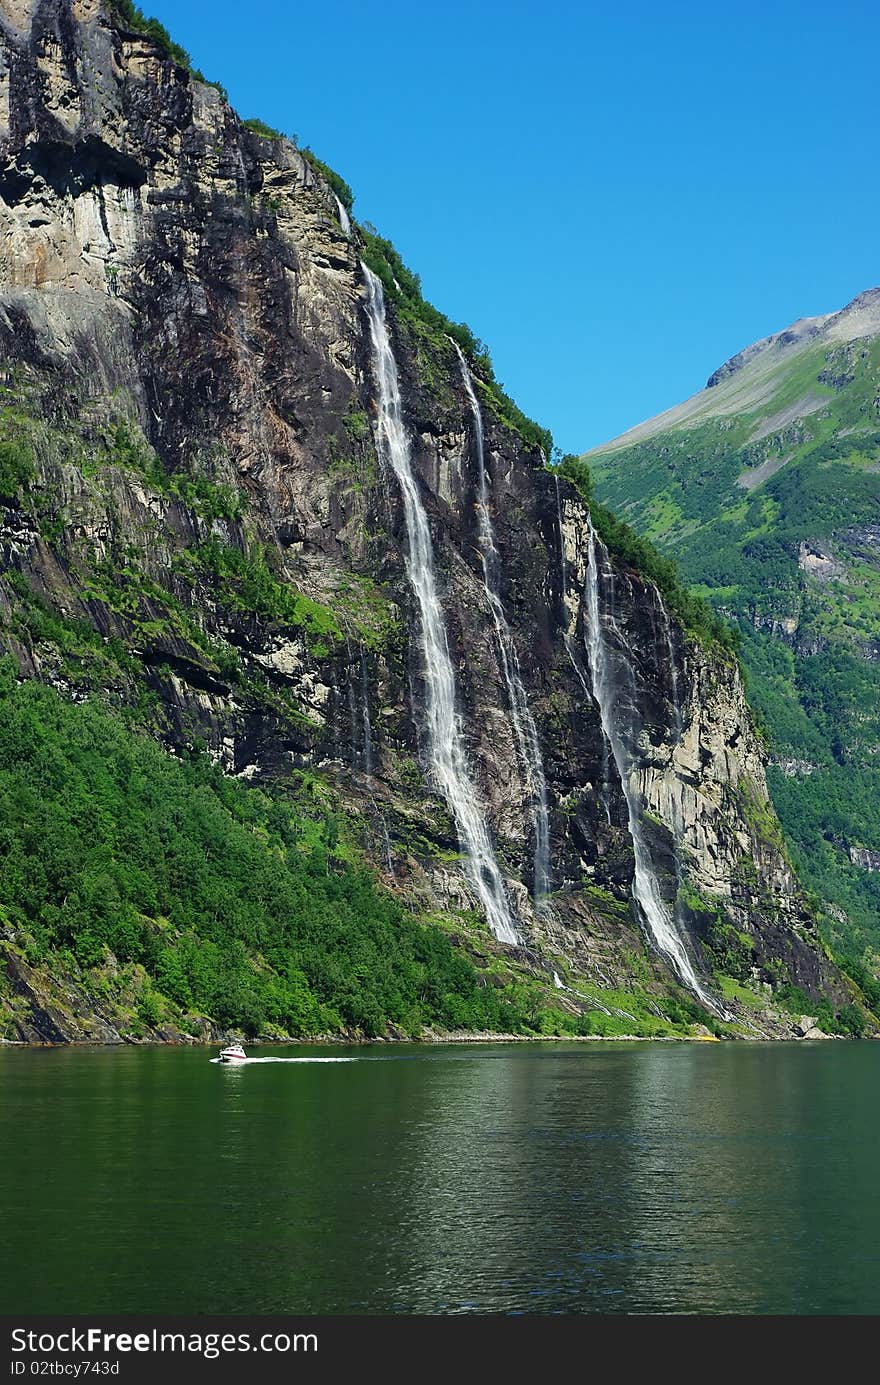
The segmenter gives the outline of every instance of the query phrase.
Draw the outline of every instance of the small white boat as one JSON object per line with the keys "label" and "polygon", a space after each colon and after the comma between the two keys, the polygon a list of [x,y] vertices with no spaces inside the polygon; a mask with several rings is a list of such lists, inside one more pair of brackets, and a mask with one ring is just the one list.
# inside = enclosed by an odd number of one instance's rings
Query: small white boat
{"label": "small white boat", "polygon": [[221,1063],[233,1063],[246,1061],[246,1054],[243,1047],[240,1043],[236,1042],[220,1051],[218,1061]]}

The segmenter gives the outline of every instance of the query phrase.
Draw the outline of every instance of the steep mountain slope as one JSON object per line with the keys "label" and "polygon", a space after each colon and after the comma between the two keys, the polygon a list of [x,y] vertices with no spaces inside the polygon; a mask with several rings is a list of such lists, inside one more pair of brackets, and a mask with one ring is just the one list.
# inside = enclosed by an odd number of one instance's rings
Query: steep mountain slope
{"label": "steep mountain slope", "polygon": [[[664,1032],[699,1017],[737,1032],[791,1033],[786,1004],[846,1029],[862,1024],[852,988],[825,957],[768,804],[762,756],[730,656],[674,624],[654,584],[595,540],[582,496],[545,466],[546,435],[505,399],[474,336],[430,307],[389,243],[350,223],[343,182],[289,142],[243,125],[224,99],[130,11],[88,0],[23,0],[4,10],[4,79],[0,112],[0,342],[3,364],[0,640],[20,677],[52,685],[48,743],[29,704],[13,708],[46,807],[11,815],[0,922],[10,1032],[76,1036],[103,1014],[103,1036],[241,1024],[258,1033],[504,1023],[541,1032]],[[179,821],[190,846],[172,870],[167,838],[150,836],[138,874],[118,868],[145,820],[143,732],[183,759],[208,757],[237,783],[195,770],[193,820],[173,766],[161,775],[160,822]],[[98,721],[65,719],[57,707],[97,694],[114,754],[103,764]],[[402,906],[443,930],[420,948],[406,929],[378,982]],[[321,892],[331,947],[301,895],[310,870],[340,883]],[[27,876],[45,819],[66,842],[33,882]],[[231,902],[229,850],[261,923]],[[615,726],[591,695],[600,656]],[[344,899],[360,898],[367,924],[346,934]],[[234,986],[211,972],[217,949],[234,957]],[[66,784],[79,804],[95,794],[113,810],[72,814]],[[360,974],[371,1003],[363,1015],[351,995]],[[466,975],[451,964],[449,939],[469,961]]]}
{"label": "steep mountain slope", "polygon": [[598,495],[678,562],[683,575],[739,624],[752,699],[768,728],[772,750],[769,780],[773,797],[804,878],[824,900],[828,934],[849,951],[880,947],[880,290],[872,288],[836,314],[806,319],[740,353],[711,376],[705,389],[684,403],[586,455]]}

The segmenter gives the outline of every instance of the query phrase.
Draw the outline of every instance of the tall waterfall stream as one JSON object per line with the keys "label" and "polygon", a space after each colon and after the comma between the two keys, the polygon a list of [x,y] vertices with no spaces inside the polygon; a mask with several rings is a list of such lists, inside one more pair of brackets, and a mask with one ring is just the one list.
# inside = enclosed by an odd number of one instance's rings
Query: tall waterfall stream
{"label": "tall waterfall stream", "polygon": [[455,679],[435,576],[433,547],[427,518],[413,474],[410,442],[403,416],[397,368],[388,329],[381,281],[363,264],[378,398],[377,442],[380,457],[392,468],[402,493],[407,538],[407,574],[418,605],[425,692],[425,712],[433,778],[451,810],[465,859],[468,875],[484,909],[488,925],[498,940],[513,945],[520,941],[484,814],[467,766],[462,733],[456,707]]}

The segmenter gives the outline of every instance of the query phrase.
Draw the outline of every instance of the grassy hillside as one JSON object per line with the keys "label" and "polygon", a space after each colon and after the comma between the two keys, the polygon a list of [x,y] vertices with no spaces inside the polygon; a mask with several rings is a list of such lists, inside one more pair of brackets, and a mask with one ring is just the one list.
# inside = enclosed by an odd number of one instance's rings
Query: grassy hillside
{"label": "grassy hillside", "polygon": [[765,343],[716,374],[714,383],[690,402],[587,456],[596,495],[676,560],[684,579],[738,625],[752,701],[765,725],[772,750],[770,789],[803,877],[824,902],[826,930],[840,949],[880,948],[880,870],[871,869],[871,852],[880,852],[880,335],[869,328],[880,294],[867,294],[839,315]]}

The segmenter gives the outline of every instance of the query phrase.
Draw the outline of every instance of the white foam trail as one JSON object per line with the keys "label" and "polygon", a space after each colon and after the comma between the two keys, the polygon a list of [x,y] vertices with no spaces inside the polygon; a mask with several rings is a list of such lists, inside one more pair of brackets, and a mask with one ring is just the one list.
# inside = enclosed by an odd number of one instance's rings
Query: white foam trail
{"label": "white foam trail", "polygon": [[[286,1058],[286,1057],[267,1056],[265,1057],[248,1057],[244,1059],[239,1059],[232,1063],[222,1062],[222,1066],[235,1067],[251,1065],[277,1063],[300,1064],[314,1064],[349,1063],[364,1060],[357,1057],[345,1057],[325,1056]],[[221,1064],[221,1060],[218,1056],[208,1061],[217,1064]]]}
{"label": "white foam trail", "polygon": [[[592,676],[594,696],[599,709],[602,726],[618,771],[628,811],[628,823],[634,858],[633,896],[656,947],[667,958],[682,981],[710,1011],[727,1019],[727,1015],[701,985],[684,945],[661,895],[659,884],[643,828],[642,809],[632,756],[624,738],[616,708],[618,691],[614,670],[609,659],[600,600],[600,581],[596,538],[592,522],[589,518],[588,566],[585,586],[587,648]],[[620,634],[611,616],[607,623]]]}
{"label": "white foam trail", "polygon": [[467,362],[458,344],[450,338],[459,359],[463,380],[472,411],[478,472],[477,507],[480,552],[486,596],[493,619],[516,742],[526,778],[526,787],[531,800],[534,838],[533,895],[539,902],[550,890],[549,855],[549,818],[546,782],[539,739],[521,674],[521,666],[500,597],[501,558],[495,543],[490,510],[482,415]]}
{"label": "white foam trail", "polygon": [[335,199],[338,211],[338,217],[343,234],[348,238],[351,234],[351,225],[349,216],[339,197],[334,194]]}
{"label": "white foam trail", "polygon": [[489,927],[498,940],[513,945],[520,943],[484,815],[468,772],[460,724],[456,709],[455,680],[434,572],[433,546],[428,521],[412,471],[410,441],[404,421],[397,369],[387,324],[381,281],[366,265],[361,265],[368,291],[367,299],[379,408],[376,428],[379,456],[392,468],[401,489],[407,535],[407,574],[418,604],[425,685],[425,709],[433,777],[453,814],[469,877],[483,907]]}
{"label": "white foam trail", "polygon": [[587,995],[572,988],[563,982],[558,973],[554,970],[552,974],[553,984],[555,989],[572,995],[579,999],[587,1001],[594,1007],[609,1017],[613,1014],[635,1020],[635,1017],[624,1011],[618,1010],[613,1011],[607,1007],[595,997]]}

